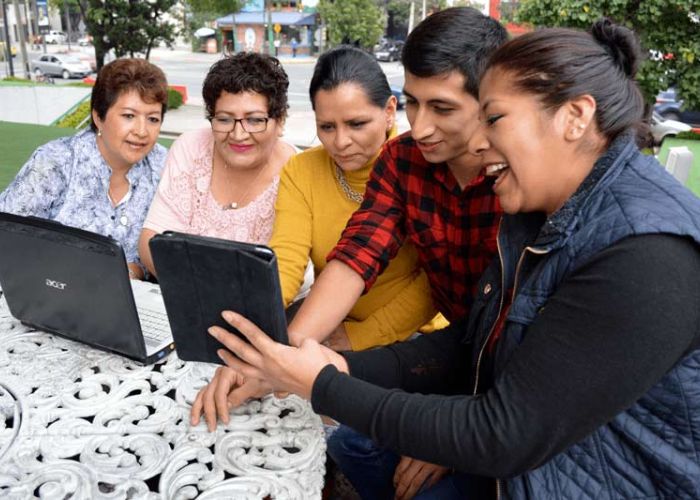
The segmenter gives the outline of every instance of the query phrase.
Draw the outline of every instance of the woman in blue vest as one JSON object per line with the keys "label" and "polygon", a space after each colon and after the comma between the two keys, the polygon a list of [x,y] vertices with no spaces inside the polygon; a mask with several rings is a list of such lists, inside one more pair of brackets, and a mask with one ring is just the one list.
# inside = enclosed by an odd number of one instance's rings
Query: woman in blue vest
{"label": "woman in blue vest", "polygon": [[[249,346],[218,328],[211,331],[241,358],[222,351],[222,358],[252,383],[309,397],[315,409],[372,438],[384,451],[450,466],[455,472],[415,498],[700,498],[700,200],[664,171],[653,157],[641,154],[634,141],[645,105],[634,78],[639,51],[633,33],[604,20],[595,24],[590,33],[564,29],[544,29],[509,41],[492,56],[479,88],[483,127],[470,142],[472,153],[482,155],[486,174],[495,177],[494,189],[506,214],[499,229],[499,258],[483,275],[469,322],[411,341],[367,352],[338,355],[308,339],[299,349],[275,344],[242,317],[226,313],[229,322],[253,341]],[[352,448],[331,450],[344,470],[358,471]],[[397,496],[408,499],[421,485],[398,485]]]}

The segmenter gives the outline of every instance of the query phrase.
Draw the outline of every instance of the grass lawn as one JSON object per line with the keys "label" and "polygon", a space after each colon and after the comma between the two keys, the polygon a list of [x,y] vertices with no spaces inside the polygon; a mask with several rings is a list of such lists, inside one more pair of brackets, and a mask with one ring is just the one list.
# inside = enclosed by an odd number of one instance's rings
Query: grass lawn
{"label": "grass lawn", "polygon": [[[0,121],[0,164],[0,192],[5,188],[37,147],[53,139],[75,133],[75,129]],[[168,148],[173,141],[170,139],[161,139],[157,141]]]}
{"label": "grass lawn", "polygon": [[670,147],[686,146],[693,154],[693,164],[687,181],[686,186],[697,195],[700,196],[700,140],[695,140],[672,138],[668,138],[664,140],[658,155],[659,162],[663,165],[665,165],[668,155]]}

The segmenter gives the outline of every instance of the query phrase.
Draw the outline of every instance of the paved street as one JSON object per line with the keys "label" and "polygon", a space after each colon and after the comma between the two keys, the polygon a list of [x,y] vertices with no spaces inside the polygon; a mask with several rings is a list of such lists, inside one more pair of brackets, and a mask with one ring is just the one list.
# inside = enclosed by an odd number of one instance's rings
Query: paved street
{"label": "paved street", "polygon": [[[172,134],[176,134],[206,125],[201,94],[203,81],[210,66],[220,58],[220,54],[193,53],[187,49],[175,49],[159,48],[152,51],[150,60],[164,70],[170,84],[187,86],[188,104],[167,114],[162,131]],[[308,96],[308,87],[316,58],[304,57],[280,59],[290,78],[289,97],[290,110],[286,126],[285,139],[299,146],[307,147],[318,143],[315,134],[315,122]],[[401,88],[403,84],[403,67],[397,62],[380,63],[391,85]],[[79,47],[73,43],[71,50],[85,58],[94,58],[94,47]],[[399,111],[397,123],[400,131],[408,130],[408,126],[404,111]],[[19,54],[14,60],[15,76],[24,76],[22,60]],[[46,47],[49,54],[68,50],[65,45],[51,45]],[[6,76],[8,67],[7,61],[0,64],[0,77]],[[29,61],[41,56],[42,51],[29,51]],[[61,85],[75,81],[56,78],[54,83]]]}

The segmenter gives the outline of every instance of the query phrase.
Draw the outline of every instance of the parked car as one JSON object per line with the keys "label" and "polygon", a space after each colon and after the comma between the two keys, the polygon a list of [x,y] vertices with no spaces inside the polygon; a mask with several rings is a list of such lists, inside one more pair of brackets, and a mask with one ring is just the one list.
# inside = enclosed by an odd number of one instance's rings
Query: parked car
{"label": "parked car", "polygon": [[405,95],[403,93],[402,89],[396,86],[390,86],[391,91],[392,95],[396,97],[397,101],[397,109],[402,109],[405,107],[406,99]]}
{"label": "parked car", "polygon": [[85,35],[77,40],[78,45],[81,46],[88,46],[92,45],[92,36],[88,35]]}
{"label": "parked car", "polygon": [[390,62],[394,61],[399,60],[401,56],[401,52],[403,48],[403,42],[400,41],[394,42],[389,41],[382,45],[374,51],[375,58],[379,61],[386,61]]}
{"label": "parked car", "polygon": [[57,54],[45,54],[38,59],[33,61],[31,66],[32,70],[36,76],[60,76],[64,79],[68,79],[74,77],[82,78],[92,73],[90,66],[86,64],[79,59],[71,55]]}
{"label": "parked car", "polygon": [[653,112],[651,117],[650,126],[655,146],[661,144],[666,137],[673,137],[679,133],[691,130],[691,126],[687,124],[674,120],[666,120],[656,112]]}
{"label": "parked car", "polygon": [[47,44],[63,44],[67,42],[67,37],[65,33],[60,31],[51,30],[44,35],[44,39]]}
{"label": "parked car", "polygon": [[671,88],[661,92],[657,96],[654,110],[665,119],[679,121],[693,125],[700,126],[700,110],[689,110],[683,108],[683,100],[678,99],[675,88]]}

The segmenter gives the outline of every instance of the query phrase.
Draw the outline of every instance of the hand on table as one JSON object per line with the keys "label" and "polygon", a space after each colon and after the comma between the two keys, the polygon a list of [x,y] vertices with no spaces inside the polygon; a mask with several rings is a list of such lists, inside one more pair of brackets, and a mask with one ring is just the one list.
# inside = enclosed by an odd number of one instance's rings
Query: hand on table
{"label": "hand on table", "polygon": [[285,345],[275,342],[250,321],[234,312],[224,311],[222,315],[226,321],[249,340],[249,344],[222,328],[214,326],[208,332],[234,353],[219,349],[219,355],[228,366],[240,374],[247,380],[263,380],[274,392],[291,392],[309,400],[313,384],[320,371],[328,364],[334,364],[339,370],[349,373],[347,363],[341,355],[311,339],[306,338],[298,348]]}
{"label": "hand on table", "polygon": [[225,424],[229,424],[229,414],[230,410],[242,404],[249,399],[261,397],[271,392],[270,387],[261,380],[251,379],[246,380],[243,376],[230,368],[222,366],[218,368],[209,384],[200,390],[192,406],[191,413],[191,425],[198,425],[203,412],[209,432],[216,429],[217,416]]}
{"label": "hand on table", "polygon": [[435,484],[450,471],[448,468],[408,457],[403,455],[400,461],[396,468],[393,480],[396,500],[408,500],[413,498],[423,485],[429,487]]}

